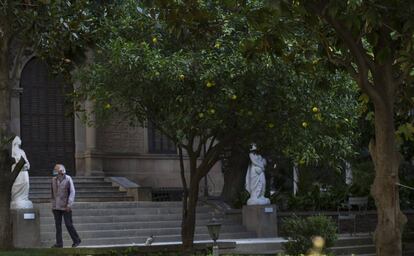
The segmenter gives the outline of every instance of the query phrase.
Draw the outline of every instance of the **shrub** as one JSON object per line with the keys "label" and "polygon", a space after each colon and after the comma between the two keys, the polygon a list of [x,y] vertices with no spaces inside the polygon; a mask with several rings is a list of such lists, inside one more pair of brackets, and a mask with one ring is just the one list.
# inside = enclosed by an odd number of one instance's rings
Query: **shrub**
{"label": "shrub", "polygon": [[313,216],[305,218],[301,218],[297,216],[292,216],[294,217],[285,218],[283,223],[282,228],[289,242],[284,243],[283,247],[286,253],[286,254],[294,256],[304,254],[312,247],[312,243],[311,238],[314,236],[320,236],[324,238],[326,243],[326,248],[332,247],[337,239],[337,228],[335,223],[330,217],[322,216]]}
{"label": "shrub", "polygon": [[233,207],[236,209],[241,209],[243,206],[247,204],[248,198],[249,200],[250,194],[245,190],[239,193],[237,198],[236,199],[233,203]]}

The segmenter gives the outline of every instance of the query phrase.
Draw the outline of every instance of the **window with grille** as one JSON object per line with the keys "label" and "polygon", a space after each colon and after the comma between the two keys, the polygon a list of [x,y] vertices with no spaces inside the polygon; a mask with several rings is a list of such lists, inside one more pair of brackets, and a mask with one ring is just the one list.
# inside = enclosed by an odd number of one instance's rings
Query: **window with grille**
{"label": "window with grille", "polygon": [[149,122],[148,127],[148,143],[149,153],[156,154],[177,154],[177,150],[175,144],[164,134],[158,130],[152,122]]}

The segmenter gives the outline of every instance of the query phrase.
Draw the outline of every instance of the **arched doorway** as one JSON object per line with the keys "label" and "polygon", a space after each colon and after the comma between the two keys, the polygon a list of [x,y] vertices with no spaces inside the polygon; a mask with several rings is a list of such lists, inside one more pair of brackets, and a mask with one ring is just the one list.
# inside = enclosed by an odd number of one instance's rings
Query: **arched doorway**
{"label": "arched doorway", "polygon": [[31,174],[36,176],[51,175],[53,168],[56,163],[61,163],[65,165],[69,174],[75,175],[75,164],[74,155],[75,151],[74,138],[74,121],[73,114],[70,114],[73,107],[69,102],[65,101],[65,91],[70,90],[70,87],[64,89],[63,83],[61,79],[54,77],[50,74],[48,66],[39,58],[33,58],[27,63],[22,72],[20,85],[23,89],[23,94],[20,101],[21,119],[21,126],[22,147],[25,151],[31,164]]}

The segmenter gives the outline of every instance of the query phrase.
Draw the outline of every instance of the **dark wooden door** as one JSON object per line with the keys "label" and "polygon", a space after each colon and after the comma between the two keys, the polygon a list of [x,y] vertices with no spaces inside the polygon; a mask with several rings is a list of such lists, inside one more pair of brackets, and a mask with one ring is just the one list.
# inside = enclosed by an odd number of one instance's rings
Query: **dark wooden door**
{"label": "dark wooden door", "polygon": [[21,129],[22,147],[25,151],[31,166],[30,174],[35,176],[44,175],[51,175],[53,168],[56,163],[61,163],[65,165],[68,174],[75,175],[74,144],[74,123],[72,111],[73,107],[69,102],[65,101],[65,94],[70,91],[70,87],[64,88],[62,80],[51,75],[48,67],[41,59],[35,58],[27,63],[22,73],[21,80],[21,86],[23,89],[23,94],[20,101],[21,107]]}

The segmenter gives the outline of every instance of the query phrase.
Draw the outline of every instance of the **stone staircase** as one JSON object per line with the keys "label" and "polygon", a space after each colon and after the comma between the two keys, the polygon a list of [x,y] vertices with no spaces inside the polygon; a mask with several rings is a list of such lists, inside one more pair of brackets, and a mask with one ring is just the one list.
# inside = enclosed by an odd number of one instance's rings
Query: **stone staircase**
{"label": "stone staircase", "polygon": [[[119,187],[114,187],[110,181],[106,181],[105,177],[93,176],[81,177],[77,176],[73,178],[72,176],[76,190],[76,202],[96,202],[119,201],[130,201],[134,199],[125,193],[127,192],[119,191]],[[30,192],[29,197],[31,201],[35,203],[39,203],[50,202],[51,192],[51,176],[30,176]]]}
{"label": "stone staircase", "polygon": [[[177,242],[181,241],[180,231],[182,207],[181,202],[142,202],[95,202],[93,203],[81,202],[76,203],[73,208],[73,218],[74,224],[82,240],[82,246],[96,246],[123,245],[142,244],[152,234],[155,238],[154,243],[161,242]],[[238,218],[229,217],[219,213],[212,207],[206,204],[200,203],[197,209],[196,231],[195,240],[211,240],[206,225],[213,216],[222,220],[222,226],[220,239],[232,239],[251,238],[256,237],[254,233],[246,231]],[[50,204],[44,203],[39,203],[35,206],[40,209],[41,241],[43,247],[48,247],[54,244],[55,234],[54,220],[50,208]],[[69,247],[72,243],[64,227],[64,244]]]}

